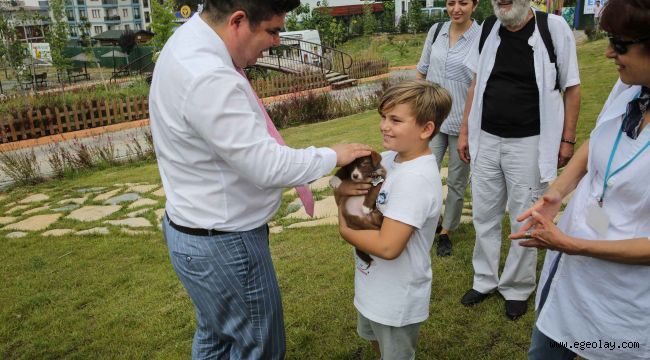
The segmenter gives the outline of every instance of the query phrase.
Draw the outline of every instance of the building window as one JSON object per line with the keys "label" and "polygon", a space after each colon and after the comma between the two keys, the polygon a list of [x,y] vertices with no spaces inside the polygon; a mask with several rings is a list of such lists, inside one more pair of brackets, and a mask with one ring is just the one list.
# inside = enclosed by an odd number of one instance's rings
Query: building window
{"label": "building window", "polygon": [[149,3],[148,0],[143,0],[143,6],[145,7],[149,7]]}
{"label": "building window", "polygon": [[130,31],[131,29],[130,30],[130,25],[126,24],[124,26],[124,30],[126,31]]}
{"label": "building window", "polygon": [[140,19],[141,17],[139,9],[134,9],[133,15],[134,19]]}
{"label": "building window", "polygon": [[92,17],[95,18],[99,18],[100,16],[100,11],[99,9],[96,9],[92,10]]}
{"label": "building window", "polygon": [[74,14],[72,10],[66,10],[66,14],[68,21],[75,21],[75,19]]}
{"label": "building window", "polygon": [[84,19],[87,18],[87,11],[85,10],[81,10],[80,8],[79,13],[79,15],[80,19]]}
{"label": "building window", "polygon": [[123,10],[123,15],[125,18],[128,17],[128,10],[129,9],[125,8],[121,10]]}
{"label": "building window", "polygon": [[96,35],[99,34],[101,34],[103,31],[103,27],[101,26],[94,26],[94,31]]}
{"label": "building window", "polygon": [[146,11],[144,12],[145,22],[148,23],[150,22],[150,16],[148,11]]}
{"label": "building window", "polygon": [[142,24],[138,23],[136,24],[135,25],[135,29],[140,30],[142,30]]}

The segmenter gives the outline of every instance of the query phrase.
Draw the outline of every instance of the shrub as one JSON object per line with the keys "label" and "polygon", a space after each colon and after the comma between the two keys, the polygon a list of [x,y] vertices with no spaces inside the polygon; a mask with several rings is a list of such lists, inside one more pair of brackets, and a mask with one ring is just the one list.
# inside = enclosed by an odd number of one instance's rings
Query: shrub
{"label": "shrub", "polygon": [[589,25],[585,27],[584,31],[588,39],[588,41],[593,41],[601,39],[605,37],[605,33],[603,32],[591,25]]}
{"label": "shrub", "polygon": [[44,181],[44,178],[41,174],[36,155],[33,149],[28,150],[30,151],[22,151],[18,150],[9,152],[0,153],[0,169],[15,183],[22,185],[32,185]]}

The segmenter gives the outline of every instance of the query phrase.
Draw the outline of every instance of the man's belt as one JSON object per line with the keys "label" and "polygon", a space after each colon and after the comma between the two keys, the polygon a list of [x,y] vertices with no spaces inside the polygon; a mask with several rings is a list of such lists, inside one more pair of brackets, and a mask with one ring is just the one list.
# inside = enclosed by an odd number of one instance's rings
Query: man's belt
{"label": "man's belt", "polygon": [[231,232],[222,231],[213,229],[209,229],[191,228],[176,224],[170,219],[168,215],[166,215],[170,226],[176,230],[180,232],[188,235],[199,236],[211,236],[228,234]]}

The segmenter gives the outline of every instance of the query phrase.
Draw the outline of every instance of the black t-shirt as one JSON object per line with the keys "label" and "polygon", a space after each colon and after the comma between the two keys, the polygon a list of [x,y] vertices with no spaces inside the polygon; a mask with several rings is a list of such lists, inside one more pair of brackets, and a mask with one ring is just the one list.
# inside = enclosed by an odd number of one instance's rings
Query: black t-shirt
{"label": "black t-shirt", "polygon": [[502,26],[499,30],[499,35],[501,39],[497,52],[494,67],[488,80],[484,94],[483,101],[482,130],[497,136],[507,138],[519,138],[532,136],[540,134],[539,94],[536,82],[534,65],[533,50],[528,41],[535,29],[535,20],[534,16],[523,28],[516,32],[511,32]]}

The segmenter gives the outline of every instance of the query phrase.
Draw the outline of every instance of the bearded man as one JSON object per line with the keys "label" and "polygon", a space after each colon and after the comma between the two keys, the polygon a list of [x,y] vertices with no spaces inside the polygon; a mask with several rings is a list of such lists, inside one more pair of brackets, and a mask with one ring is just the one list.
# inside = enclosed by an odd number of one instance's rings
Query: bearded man
{"label": "bearded man", "polygon": [[[511,232],[516,233],[520,226],[514,218],[529,207],[545,192],[548,182],[556,178],[557,168],[564,166],[572,156],[580,101],[579,77],[574,37],[563,18],[550,14],[535,13],[530,6],[530,0],[491,0],[496,18],[491,28],[484,23],[484,44],[477,40],[464,64],[476,74],[470,86],[457,149],[462,160],[471,164],[472,181],[473,221],[476,232],[476,241],[473,256],[474,277],[472,287],[461,299],[462,305],[471,306],[479,303],[497,290],[505,298],[505,315],[514,320],[527,312],[527,301],[536,286],[537,250],[519,246],[517,242],[511,243],[503,271],[499,276],[503,216],[507,207],[510,214]],[[544,42],[542,30],[550,33],[553,45],[550,52]],[[556,63],[551,63],[552,55],[556,55]],[[540,27],[541,21],[547,21],[547,26]]]}

